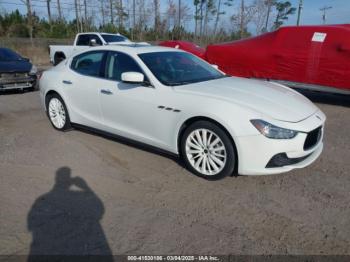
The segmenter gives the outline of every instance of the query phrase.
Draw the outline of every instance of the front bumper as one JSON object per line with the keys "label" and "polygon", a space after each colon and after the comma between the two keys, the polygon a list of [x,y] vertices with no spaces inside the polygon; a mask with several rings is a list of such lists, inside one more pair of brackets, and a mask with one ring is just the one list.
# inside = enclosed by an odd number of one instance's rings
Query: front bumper
{"label": "front bumper", "polygon": [[6,77],[0,77],[0,91],[2,90],[6,90],[23,89],[35,87],[37,79],[37,76],[33,74],[23,73],[15,73],[13,74],[9,74],[8,73]]}
{"label": "front bumper", "polygon": [[[244,175],[261,175],[276,174],[290,171],[294,169],[306,167],[315,161],[320,155],[323,149],[323,140],[325,117],[323,113],[319,111],[314,115],[296,124],[301,127],[293,130],[303,130],[303,132],[299,132],[295,138],[291,139],[270,139],[262,135],[239,137],[235,138],[238,154],[238,173]],[[310,137],[319,127],[320,130],[319,136],[312,146],[304,146],[309,144]],[[295,124],[291,123],[292,127]]]}

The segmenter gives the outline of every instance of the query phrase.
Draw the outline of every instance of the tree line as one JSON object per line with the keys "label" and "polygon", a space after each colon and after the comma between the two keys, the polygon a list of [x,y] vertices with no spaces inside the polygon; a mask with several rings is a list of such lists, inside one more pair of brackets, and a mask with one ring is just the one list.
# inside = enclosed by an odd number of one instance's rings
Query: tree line
{"label": "tree line", "polygon": [[269,0],[164,0],[64,0],[20,0],[26,11],[23,15],[18,10],[10,12],[2,11],[0,15],[0,36],[20,37],[71,38],[78,32],[100,31],[123,34],[136,41],[155,41],[165,39],[182,39],[195,41],[201,44],[206,44],[211,42],[226,41],[244,38],[252,35],[256,35],[279,28],[296,10],[289,1]]}

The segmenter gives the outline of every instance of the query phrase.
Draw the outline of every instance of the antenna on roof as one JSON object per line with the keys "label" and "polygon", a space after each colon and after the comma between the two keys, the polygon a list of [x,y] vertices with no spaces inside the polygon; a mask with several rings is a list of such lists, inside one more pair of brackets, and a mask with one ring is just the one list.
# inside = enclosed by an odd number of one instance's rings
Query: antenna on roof
{"label": "antenna on roof", "polygon": [[320,8],[320,12],[321,10],[323,12],[322,16],[323,24],[326,24],[326,11],[332,8],[332,6],[326,6],[322,8]]}

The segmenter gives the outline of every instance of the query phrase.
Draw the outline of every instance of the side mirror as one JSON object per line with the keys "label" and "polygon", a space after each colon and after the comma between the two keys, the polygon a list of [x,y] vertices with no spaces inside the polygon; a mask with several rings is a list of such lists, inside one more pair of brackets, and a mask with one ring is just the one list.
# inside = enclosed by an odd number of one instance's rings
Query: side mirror
{"label": "side mirror", "polygon": [[144,83],[144,75],[142,73],[136,72],[126,72],[121,74],[121,80],[126,83],[135,83],[133,84],[140,83]]}
{"label": "side mirror", "polygon": [[89,44],[91,46],[98,46],[96,39],[90,39]]}

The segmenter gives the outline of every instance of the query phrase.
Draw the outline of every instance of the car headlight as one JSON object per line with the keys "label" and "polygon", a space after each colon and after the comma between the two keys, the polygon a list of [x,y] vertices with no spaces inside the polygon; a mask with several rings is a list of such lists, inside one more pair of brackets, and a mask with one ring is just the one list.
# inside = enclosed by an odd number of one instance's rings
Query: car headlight
{"label": "car headlight", "polygon": [[250,121],[258,130],[260,133],[269,138],[274,139],[290,139],[295,137],[298,133],[297,131],[278,127],[271,124],[265,121],[259,119],[255,119]]}
{"label": "car headlight", "polygon": [[32,67],[29,73],[30,74],[34,74],[32,75],[37,74],[38,71],[36,66],[34,65],[32,65]]}

